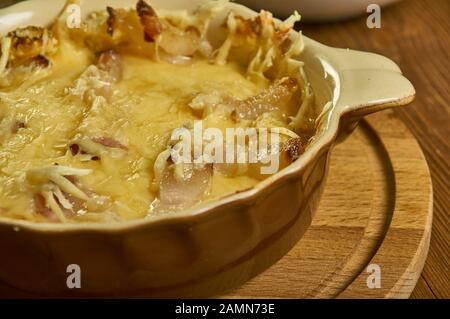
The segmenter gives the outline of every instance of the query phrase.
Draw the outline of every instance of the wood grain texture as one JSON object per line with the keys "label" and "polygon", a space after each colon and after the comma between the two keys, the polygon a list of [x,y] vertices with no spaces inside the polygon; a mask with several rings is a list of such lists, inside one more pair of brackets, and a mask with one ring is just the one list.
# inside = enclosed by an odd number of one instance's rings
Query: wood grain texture
{"label": "wood grain texture", "polygon": [[[390,109],[367,117],[347,140],[334,149],[331,158],[329,174],[323,197],[313,223],[299,243],[281,260],[265,272],[226,296],[229,297],[260,298],[267,297],[296,298],[406,298],[411,294],[420,276],[427,254],[431,230],[432,206],[432,189],[428,167],[417,142],[405,126]],[[367,285],[367,266],[371,264],[378,264],[381,270],[381,288],[369,289]],[[429,293],[425,286],[422,295]]]}
{"label": "wood grain texture", "polygon": [[431,172],[434,194],[434,216],[429,255],[416,291],[411,296],[416,298],[424,297],[450,298],[449,214],[450,210],[450,111],[449,103],[450,99],[449,71],[450,67],[450,0],[406,0],[391,7],[382,10],[382,29],[367,29],[365,17],[358,18],[343,22],[312,25],[299,25],[306,35],[326,44],[333,46],[370,51],[386,55],[398,63],[404,73],[413,83],[417,91],[416,101],[412,105],[396,109],[395,113],[414,134],[423,150]]}

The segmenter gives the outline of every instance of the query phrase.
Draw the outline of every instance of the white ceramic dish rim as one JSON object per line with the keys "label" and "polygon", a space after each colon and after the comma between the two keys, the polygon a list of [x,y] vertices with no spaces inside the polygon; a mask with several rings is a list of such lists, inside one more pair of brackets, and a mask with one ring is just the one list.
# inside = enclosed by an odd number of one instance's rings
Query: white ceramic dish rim
{"label": "white ceramic dish rim", "polygon": [[[369,113],[392,106],[407,104],[414,99],[415,91],[411,83],[402,75],[400,70],[394,62],[382,56],[370,53],[334,48],[323,45],[304,36],[305,47],[311,46],[322,49],[321,56],[327,61],[330,56],[341,57],[346,54],[358,56],[366,62],[371,62],[375,67],[366,69],[359,67],[357,61],[352,69],[353,61],[347,61],[342,69],[334,65],[327,64],[324,68],[327,72],[324,77],[331,76],[336,83],[333,98],[333,105],[328,114],[326,129],[315,135],[316,139],[299,159],[279,172],[267,178],[248,190],[240,191],[186,210],[128,221],[109,223],[83,223],[65,224],[43,223],[0,217],[0,225],[5,224],[11,227],[16,231],[23,229],[40,232],[83,232],[96,231],[103,232],[130,231],[136,228],[146,227],[150,224],[170,223],[176,221],[187,221],[192,218],[204,215],[222,206],[229,205],[235,202],[246,203],[254,201],[262,191],[274,185],[276,181],[294,178],[303,172],[304,168],[319,154],[330,145],[334,144],[338,134],[339,124],[343,115],[352,112]],[[384,98],[392,95],[392,91],[388,90],[377,93],[379,97],[375,99],[360,100],[356,99],[353,103],[347,103],[346,99],[341,99],[342,95],[352,89],[350,83],[356,84],[355,79],[346,84],[342,84],[342,71],[381,71],[392,76],[399,88],[395,98]],[[253,10],[238,4],[230,3],[231,8],[243,14],[256,14]],[[25,3],[20,3],[4,9],[0,10],[0,18],[4,12],[22,11]],[[198,0],[191,1],[187,0],[167,0],[163,3],[188,3],[189,7],[202,2]],[[28,0],[28,5],[34,2],[38,3],[46,0]],[[114,5],[121,2],[130,3],[126,0],[111,1]],[[59,10],[52,19],[47,19],[47,24],[52,21],[59,14]]]}

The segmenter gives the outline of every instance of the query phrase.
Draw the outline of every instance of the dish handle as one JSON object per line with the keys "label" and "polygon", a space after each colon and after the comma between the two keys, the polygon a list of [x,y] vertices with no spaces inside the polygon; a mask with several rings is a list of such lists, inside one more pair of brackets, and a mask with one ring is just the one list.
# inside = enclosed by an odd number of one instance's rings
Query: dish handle
{"label": "dish handle", "polygon": [[412,102],[415,97],[415,89],[411,83],[402,73],[399,67],[391,60],[383,56],[376,54],[350,50],[338,49],[333,49],[331,56],[332,65],[335,70],[335,92],[339,92],[335,99],[335,109],[342,114],[341,121],[341,130],[343,137],[353,130],[356,126],[359,120],[366,115],[393,107],[406,105]]}
{"label": "dish handle", "polygon": [[337,108],[343,109],[344,113],[351,112],[354,116],[358,115],[362,116],[391,107],[405,105],[413,101],[415,94],[415,89],[411,83],[402,73],[399,67],[391,60],[383,56],[377,54],[351,50],[330,48],[328,56],[335,71],[334,75],[336,88],[338,95],[335,99]]}

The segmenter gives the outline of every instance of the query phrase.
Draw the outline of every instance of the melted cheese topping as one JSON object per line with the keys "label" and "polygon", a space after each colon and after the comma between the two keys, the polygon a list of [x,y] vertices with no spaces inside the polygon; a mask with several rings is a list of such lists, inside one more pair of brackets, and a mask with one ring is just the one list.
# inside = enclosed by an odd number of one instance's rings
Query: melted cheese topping
{"label": "melted cheese topping", "polygon": [[[200,60],[186,66],[177,66],[166,63],[157,63],[140,57],[123,56],[123,79],[113,87],[114,93],[110,101],[86,107],[80,99],[67,93],[90,63],[88,53],[68,53],[76,50],[67,50],[54,61],[53,73],[49,77],[25,84],[0,94],[1,124],[3,128],[0,138],[0,206],[3,215],[34,220],[43,220],[42,216],[36,215],[32,189],[24,181],[28,170],[57,164],[77,168],[92,169],[90,174],[79,177],[81,184],[91,192],[107,199],[111,204],[110,210],[123,219],[141,218],[148,214],[150,206],[156,195],[151,189],[154,162],[158,154],[163,151],[173,130],[198,118],[188,106],[195,94],[217,91],[242,99],[257,94],[262,88],[247,80],[238,66],[232,64],[216,65]],[[73,156],[67,148],[75,136],[110,136],[127,146],[127,151],[114,149],[102,154],[101,161],[84,161],[82,155]],[[255,185],[257,180],[244,176],[228,178],[220,174],[214,174],[211,191],[206,201]],[[230,127],[236,125],[225,119],[209,117],[205,120],[206,126]],[[26,127],[19,129],[14,135],[9,129],[15,121],[26,123]],[[79,220],[95,219],[94,214],[80,212]]]}
{"label": "melted cheese topping", "polygon": [[110,9],[90,15],[81,29],[66,29],[64,15],[57,20],[50,30],[32,27],[9,34],[1,39],[0,72],[0,216],[43,222],[104,222],[130,220],[187,208],[250,188],[264,178],[259,171],[259,164],[225,164],[218,162],[203,164],[176,163],[169,155],[177,146],[170,139],[175,129],[185,128],[191,131],[195,120],[202,120],[203,129],[218,128],[226,138],[228,128],[278,128],[283,138],[273,144],[280,148],[273,154],[282,162],[280,168],[290,164],[301,154],[311,132],[313,119],[318,112],[312,106],[312,96],[302,69],[303,63],[291,58],[303,50],[301,34],[296,34],[291,40],[289,33],[299,18],[298,13],[277,27],[270,13],[263,10],[257,18],[247,20],[231,13],[227,19],[228,37],[215,52],[205,35],[210,20],[221,7],[220,1],[199,8],[194,15],[164,13],[161,19],[145,1],[139,1],[135,10]]}

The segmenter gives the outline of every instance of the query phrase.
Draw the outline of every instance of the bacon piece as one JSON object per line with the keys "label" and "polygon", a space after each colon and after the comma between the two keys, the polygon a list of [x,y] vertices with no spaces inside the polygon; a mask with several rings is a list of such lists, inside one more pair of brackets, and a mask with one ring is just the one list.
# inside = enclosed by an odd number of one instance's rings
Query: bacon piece
{"label": "bacon piece", "polygon": [[27,171],[27,178],[28,182],[39,188],[39,192],[34,195],[34,204],[36,213],[45,217],[52,221],[66,222],[68,218],[75,216],[81,210],[85,208],[90,199],[89,192],[82,189],[82,185],[78,181],[78,176],[89,174],[92,170],[78,169],[66,166],[60,166],[56,162],[54,166],[31,169]]}
{"label": "bacon piece", "polygon": [[70,208],[65,208],[60,205],[65,216],[68,217],[75,217],[79,211],[87,211],[87,205],[86,201],[80,199],[66,192],[62,192],[62,193],[67,200],[73,206]]}
{"label": "bacon piece", "polygon": [[[278,158],[278,167],[275,173],[286,167],[292,163],[297,159],[303,154],[304,148],[300,137],[296,138],[292,138],[280,144],[279,150],[275,153]],[[264,158],[260,158],[260,161],[257,163],[253,163],[248,165],[248,170],[247,174],[257,179],[261,180],[265,179],[268,175],[262,173],[262,167],[266,167],[270,164],[263,164],[261,160]],[[264,155],[265,159],[268,160],[270,155]]]}
{"label": "bacon piece", "polygon": [[77,176],[73,175],[65,175],[64,177],[69,180],[69,181],[75,185],[80,186],[76,184],[80,183],[79,182],[79,180]]}
{"label": "bacon piece", "polygon": [[104,71],[108,73],[111,77],[114,82],[120,81],[122,77],[123,66],[121,57],[119,53],[113,50],[107,50],[109,51],[102,52],[99,56],[97,61],[97,65],[99,69]]}
{"label": "bacon piece", "polygon": [[72,155],[74,156],[78,154],[80,150],[80,149],[79,145],[75,143],[76,144],[71,144],[69,147],[70,150]]}
{"label": "bacon piece", "polygon": [[240,16],[234,16],[235,21],[236,25],[235,34],[243,36],[253,38],[259,36],[261,31],[261,24],[259,16],[255,19],[246,19]]}
{"label": "bacon piece", "polygon": [[263,113],[276,109],[286,107],[299,87],[296,79],[288,77],[286,77],[279,80],[272,85],[270,87],[259,94],[242,101],[235,102],[234,109],[232,113],[232,117],[238,119],[246,119],[253,120]]}
{"label": "bacon piece", "polygon": [[163,51],[159,53],[159,57],[161,61],[164,61],[170,64],[177,65],[182,65],[184,66],[192,64],[193,61],[191,57],[182,55],[178,55],[176,56],[168,54],[167,54]]}
{"label": "bacon piece", "polygon": [[128,147],[120,143],[120,142],[113,138],[109,137],[96,137],[92,138],[93,143],[94,142],[103,145],[107,147],[123,149],[124,150],[128,150]]}
{"label": "bacon piece", "polygon": [[299,158],[300,155],[304,153],[304,148],[300,137],[296,138],[292,138],[287,141],[283,144],[282,151],[284,151],[291,161],[291,162]]}
{"label": "bacon piece", "polygon": [[162,31],[162,25],[158,18],[156,13],[154,9],[143,0],[139,0],[136,6],[136,10],[140,18],[141,23],[144,28],[145,41],[150,42],[154,42],[156,38]]}
{"label": "bacon piece", "polygon": [[35,211],[38,214],[43,216],[53,222],[58,222],[59,220],[55,214],[51,209],[46,206],[46,202],[44,197],[40,194],[36,194],[33,199],[34,203]]}
{"label": "bacon piece", "polygon": [[11,131],[14,135],[15,134],[21,129],[26,127],[25,123],[24,123],[20,121],[15,121],[11,129]]}
{"label": "bacon piece", "polygon": [[[70,218],[76,216],[79,211],[86,211],[87,209],[86,201],[80,199],[67,192],[61,192],[67,201],[71,204],[72,208],[66,208],[62,205],[57,197],[55,199],[64,214],[65,217]],[[43,216],[52,222],[58,222],[60,221],[56,214],[48,207],[47,207],[45,198],[40,194],[35,194],[33,200],[34,200],[35,212]],[[66,178],[71,179],[67,175]],[[73,178],[71,181],[75,181]]]}
{"label": "bacon piece", "polygon": [[162,175],[160,183],[160,200],[162,205],[171,206],[175,206],[179,208],[185,208],[191,206],[201,200],[204,195],[209,191],[212,175],[212,165],[206,165],[200,168],[194,167],[190,167],[182,172],[184,176],[178,176],[177,167],[179,165],[185,165],[183,164],[172,165],[167,166]]}

